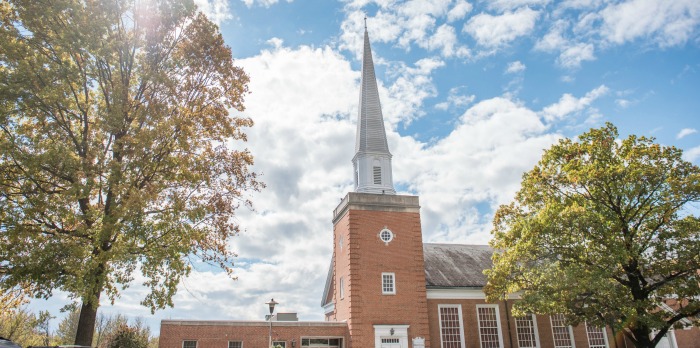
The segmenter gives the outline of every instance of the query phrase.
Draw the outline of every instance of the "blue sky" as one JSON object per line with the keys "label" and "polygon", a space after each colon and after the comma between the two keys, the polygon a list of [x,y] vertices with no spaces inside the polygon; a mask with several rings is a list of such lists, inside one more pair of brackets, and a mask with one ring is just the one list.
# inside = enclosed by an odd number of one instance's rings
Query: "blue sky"
{"label": "blue sky", "polygon": [[[218,24],[238,63],[252,76],[244,113],[257,123],[248,132],[248,143],[268,188],[252,197],[256,211],[241,210],[237,219],[245,231],[230,243],[239,256],[235,282],[216,270],[201,265],[182,283],[173,308],[152,314],[138,304],[145,294],[140,275],[113,305],[104,302],[102,311],[144,317],[157,332],[160,319],[263,319],[267,301],[274,296],[283,312],[298,312],[301,320],[323,320],[320,299],[332,250],[332,210],[352,186],[352,165],[364,15],[366,16],[394,168],[394,182],[401,193],[421,196],[423,234],[425,242],[488,243],[492,212],[516,193],[522,173],[532,168],[545,149],[562,137],[573,137],[608,121],[617,125],[622,136],[633,134],[657,137],[658,142],[683,148],[686,159],[700,165],[700,4],[697,0],[575,0],[565,1],[529,0],[434,0],[426,1],[358,0],[336,1],[325,0],[197,0],[203,10]],[[55,312],[69,300],[58,291],[52,300],[32,303],[33,308],[47,308]]]}

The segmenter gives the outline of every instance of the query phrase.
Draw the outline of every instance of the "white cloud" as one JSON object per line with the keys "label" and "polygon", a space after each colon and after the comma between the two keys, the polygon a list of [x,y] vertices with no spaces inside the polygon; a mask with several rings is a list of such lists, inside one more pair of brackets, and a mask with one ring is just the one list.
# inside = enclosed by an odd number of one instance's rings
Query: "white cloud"
{"label": "white cloud", "polygon": [[495,16],[485,13],[481,13],[471,18],[465,25],[463,30],[471,35],[477,42],[480,45],[488,47],[499,47],[508,44],[517,38],[529,34],[534,29],[535,23],[539,16],[539,12],[526,7],[513,12],[506,12],[501,15]]}
{"label": "white cloud", "polygon": [[552,1],[550,0],[489,0],[487,5],[491,8],[501,11],[511,10],[524,7],[524,6],[535,7],[542,7],[546,5]]}
{"label": "white cloud", "polygon": [[624,109],[625,108],[630,107],[628,106],[632,103],[630,100],[626,99],[616,99],[615,102],[618,106]]}
{"label": "white cloud", "polygon": [[699,159],[700,159],[700,146],[697,146],[683,152],[683,159],[690,162],[694,162]]}
{"label": "white cloud", "polygon": [[379,8],[374,15],[367,18],[367,27],[372,42],[379,42],[392,43],[408,51],[415,45],[430,51],[437,51],[444,57],[468,57],[470,53],[467,47],[460,43],[454,28],[448,22],[462,18],[471,8],[471,4],[460,0],[452,6],[452,0],[414,0],[405,2],[367,1],[355,1],[346,5],[346,17],[341,25],[340,48],[357,54],[361,52],[365,13],[363,7],[374,2]]}
{"label": "white cloud", "polygon": [[677,46],[687,42],[700,23],[700,2],[696,0],[676,0],[672,1],[662,0],[631,0],[620,3],[610,4],[601,13],[603,22],[600,34],[608,41],[617,44],[621,44],[643,38],[650,38],[661,47]]}
{"label": "white cloud", "polygon": [[513,74],[518,73],[523,71],[527,68],[526,67],[522,62],[518,61],[508,63],[505,73],[509,74]]}
{"label": "white cloud", "polygon": [[447,24],[443,24],[435,31],[434,35],[427,39],[427,43],[422,43],[418,44],[422,47],[424,46],[430,50],[440,50],[442,56],[449,58],[453,56],[466,57],[470,55],[470,51],[464,46],[457,47],[458,41],[454,28]]}
{"label": "white cloud", "polygon": [[542,37],[535,45],[535,49],[547,52],[555,51],[568,44],[567,40],[563,36],[564,32],[568,29],[569,23],[566,21],[560,19],[553,23],[549,32]]}
{"label": "white cloud", "polygon": [[419,143],[409,138],[401,138],[394,154],[394,175],[397,180],[406,184],[421,197],[425,241],[472,243],[485,243],[489,238],[492,217],[479,206],[494,208],[512,199],[513,195],[519,188],[522,173],[530,169],[539,159],[543,149],[547,148],[558,139],[559,135],[547,133],[548,127],[543,123],[535,112],[508,98],[498,97],[477,102],[464,113],[451,133],[431,146]]}
{"label": "white cloud", "polygon": [[475,95],[466,95],[462,94],[461,90],[463,90],[465,86],[460,86],[451,88],[448,94],[446,101],[436,104],[434,108],[445,111],[451,108],[451,107],[460,108],[464,107],[472,103],[476,99]]}
{"label": "white cloud", "polygon": [[577,98],[568,93],[563,95],[558,102],[544,108],[541,113],[546,120],[553,121],[564,118],[566,116],[583,110],[587,107],[594,101],[600,97],[608,93],[609,88],[604,85],[602,85],[586,93],[585,97]]}
{"label": "white cloud", "polygon": [[[262,6],[268,8],[273,5],[279,2],[279,0],[240,0],[249,8],[255,5],[256,5]],[[285,0],[288,2],[292,2],[294,0]]]}
{"label": "white cloud", "polygon": [[684,128],[677,134],[676,139],[681,139],[687,136],[699,132],[695,129],[691,128]]}
{"label": "white cloud", "polygon": [[462,19],[468,13],[472,10],[473,6],[466,1],[462,0],[458,0],[453,7],[449,11],[447,15],[447,22],[451,22]]}
{"label": "white cloud", "polygon": [[227,20],[234,18],[229,9],[228,1],[224,0],[195,0],[194,2],[197,6],[199,10],[203,12],[211,21],[219,25],[220,25]]}
{"label": "white cloud", "polygon": [[558,64],[566,68],[576,68],[580,67],[582,61],[591,61],[596,59],[594,52],[594,46],[591,44],[579,43],[572,46],[567,47],[563,49],[559,56],[557,60]]}
{"label": "white cloud", "polygon": [[424,99],[437,96],[437,90],[432,81],[431,75],[432,71],[445,65],[442,60],[435,58],[425,58],[416,62],[414,67],[410,67],[402,63],[396,63],[391,66],[388,72],[389,76],[395,80],[391,84],[385,88],[380,83],[380,97],[385,121],[392,127],[396,127],[398,123],[402,123],[408,124],[413,120],[422,116],[423,112],[421,107]]}

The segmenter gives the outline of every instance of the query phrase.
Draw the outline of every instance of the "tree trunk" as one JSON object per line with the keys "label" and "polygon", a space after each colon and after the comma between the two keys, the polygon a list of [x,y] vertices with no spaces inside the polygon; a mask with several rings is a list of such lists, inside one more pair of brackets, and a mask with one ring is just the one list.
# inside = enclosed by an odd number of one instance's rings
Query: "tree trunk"
{"label": "tree trunk", "polygon": [[635,340],[634,344],[636,348],[654,348],[656,344],[652,344],[652,341],[650,337],[650,330],[645,326],[643,327],[638,327],[631,330],[634,336]]}
{"label": "tree trunk", "polygon": [[93,338],[95,330],[96,317],[99,304],[100,292],[96,296],[96,303],[93,304],[92,301],[83,302],[80,313],[76,335],[74,344],[85,346],[92,346]]}

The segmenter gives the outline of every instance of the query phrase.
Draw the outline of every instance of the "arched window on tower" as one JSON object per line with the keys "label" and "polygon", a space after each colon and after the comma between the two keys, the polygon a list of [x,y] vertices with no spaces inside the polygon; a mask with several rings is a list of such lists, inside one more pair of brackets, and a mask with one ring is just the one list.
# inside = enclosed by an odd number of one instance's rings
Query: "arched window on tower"
{"label": "arched window on tower", "polygon": [[381,166],[376,166],[376,164],[373,168],[373,180],[374,184],[379,185],[383,184],[382,183],[381,175],[382,176],[381,170]]}

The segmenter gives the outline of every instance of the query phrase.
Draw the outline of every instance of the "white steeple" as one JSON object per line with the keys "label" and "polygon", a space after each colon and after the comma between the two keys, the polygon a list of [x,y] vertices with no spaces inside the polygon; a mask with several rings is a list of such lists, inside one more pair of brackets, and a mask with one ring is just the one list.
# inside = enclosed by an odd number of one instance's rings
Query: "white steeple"
{"label": "white steeple", "polygon": [[357,122],[356,151],[353,161],[355,185],[355,192],[382,194],[396,194],[393,184],[391,160],[392,155],[389,151],[386,136],[373,63],[370,45],[365,19],[364,46],[358,120]]}

